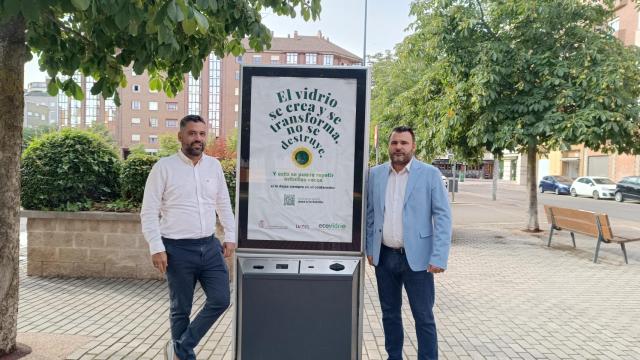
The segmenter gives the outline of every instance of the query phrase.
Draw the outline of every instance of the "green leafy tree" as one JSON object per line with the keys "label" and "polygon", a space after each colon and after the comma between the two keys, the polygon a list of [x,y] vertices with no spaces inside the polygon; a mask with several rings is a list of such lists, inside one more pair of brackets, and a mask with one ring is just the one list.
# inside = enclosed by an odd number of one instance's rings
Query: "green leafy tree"
{"label": "green leafy tree", "polygon": [[49,133],[34,140],[24,152],[21,163],[21,204],[25,209],[34,210],[55,210],[68,211],[87,210],[94,201],[110,201],[115,199],[119,192],[120,161],[114,148],[110,145],[100,136],[92,132],[71,128],[67,128],[57,132]]}
{"label": "green leafy tree", "polygon": [[147,153],[143,144],[138,144],[130,148],[129,149],[129,156],[143,155],[147,155]]}
{"label": "green leafy tree", "polygon": [[157,161],[158,157],[144,153],[132,154],[123,162],[122,170],[120,177],[120,186],[122,198],[130,203],[131,205],[138,206],[142,203],[147,177],[153,166]]}
{"label": "green leafy tree", "polygon": [[177,138],[175,134],[164,133],[159,136],[159,146],[158,157],[164,157],[173,155],[181,149],[181,145]]}
{"label": "green leafy tree", "polygon": [[31,141],[38,137],[43,135],[57,130],[57,127],[54,125],[44,125],[35,127],[28,128],[24,128],[23,130],[22,143],[22,147],[26,149]]}
{"label": "green leafy tree", "polygon": [[97,135],[104,140],[104,141],[115,149],[119,151],[116,140],[113,136],[109,131],[106,125],[102,123],[94,123],[87,128],[88,131]]}
{"label": "green leafy tree", "polygon": [[198,78],[206,57],[212,53],[220,57],[230,53],[239,56],[244,50],[241,40],[247,37],[250,48],[261,51],[270,45],[271,33],[262,23],[261,11],[268,9],[279,15],[295,16],[298,11],[305,19],[318,18],[321,0],[239,0],[233,1],[201,0],[0,0],[0,168],[0,238],[0,348],[0,356],[15,349],[18,291],[19,186],[19,158],[22,136],[24,63],[30,59],[33,51],[39,55],[40,68],[49,74],[48,92],[53,95],[60,91],[79,100],[85,96],[78,84],[72,80],[72,75],[78,71],[96,80],[89,92],[108,98],[114,95],[114,102],[119,103],[117,87],[127,85],[123,68],[131,66],[138,75],[145,71],[150,75],[150,88],[175,95],[182,89],[184,74],[190,72]]}
{"label": "green leafy tree", "polygon": [[412,25],[414,32],[403,41],[403,61],[424,63],[422,71],[416,72],[412,86],[400,96],[411,96],[418,114],[435,133],[434,138],[444,140],[444,145],[469,157],[485,149],[495,154],[507,149],[527,153],[528,164],[529,220],[526,229],[539,231],[536,186],[536,164],[539,151],[567,148],[572,144],[583,144],[591,149],[609,152],[640,153],[640,127],[638,99],[640,95],[640,52],[635,46],[625,47],[605,24],[614,16],[612,9],[613,1],[551,0],[528,1],[470,0],[419,0],[413,3],[411,13],[417,19]]}

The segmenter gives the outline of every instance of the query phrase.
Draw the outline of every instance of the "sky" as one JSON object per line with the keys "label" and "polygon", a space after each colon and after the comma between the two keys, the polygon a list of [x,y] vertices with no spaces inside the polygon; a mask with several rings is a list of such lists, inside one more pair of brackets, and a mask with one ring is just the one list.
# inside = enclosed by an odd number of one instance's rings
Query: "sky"
{"label": "sky", "polygon": [[[276,37],[285,37],[297,30],[300,35],[316,35],[318,31],[322,31],[323,36],[328,37],[330,41],[360,57],[363,55],[364,33],[364,18],[365,0],[321,0],[322,11],[319,20],[314,22],[306,22],[299,16],[293,19],[272,14],[263,14],[263,23],[273,31]],[[392,50],[407,34],[404,30],[408,27],[411,21],[409,14],[410,0],[367,0],[367,32],[366,51],[368,56],[387,50]],[[46,73],[40,72],[36,57],[25,65],[25,85],[31,82],[45,81]]]}

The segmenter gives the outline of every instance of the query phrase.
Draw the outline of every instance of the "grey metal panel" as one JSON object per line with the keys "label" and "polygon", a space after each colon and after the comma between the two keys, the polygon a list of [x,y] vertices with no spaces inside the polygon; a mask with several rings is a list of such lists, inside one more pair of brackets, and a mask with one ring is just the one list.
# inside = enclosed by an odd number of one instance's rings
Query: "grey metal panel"
{"label": "grey metal panel", "polygon": [[[359,260],[342,260],[329,258],[327,259],[303,259],[300,263],[300,274],[313,274],[320,275],[318,274],[340,276],[352,276],[356,270],[359,262]],[[342,266],[340,267],[332,266],[336,264]]]}
{"label": "grey metal panel", "polygon": [[[239,258],[238,263],[236,359],[249,360],[296,360],[357,359],[359,352],[359,301],[361,269],[359,265],[360,258],[342,259],[344,258],[289,259]],[[303,262],[312,269],[323,270],[311,273],[299,274],[288,272],[269,271],[257,272],[253,271],[254,264],[267,264],[265,260],[275,260],[274,263]],[[343,265],[344,269],[337,271],[324,269],[336,263]]]}
{"label": "grey metal panel", "polygon": [[239,260],[239,266],[242,270],[242,274],[299,274],[299,268],[300,260],[296,259],[286,258],[243,258]]}

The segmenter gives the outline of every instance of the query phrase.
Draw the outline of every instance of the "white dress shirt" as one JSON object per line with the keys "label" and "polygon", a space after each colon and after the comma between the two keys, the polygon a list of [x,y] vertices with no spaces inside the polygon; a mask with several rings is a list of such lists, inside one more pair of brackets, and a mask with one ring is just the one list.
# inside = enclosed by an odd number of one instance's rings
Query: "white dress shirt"
{"label": "white dress shirt", "polygon": [[410,167],[413,159],[400,171],[396,172],[391,165],[385,196],[385,204],[382,243],[387,246],[394,248],[400,248],[404,246],[403,235],[403,212],[405,193],[408,180]]}
{"label": "white dress shirt", "polygon": [[216,223],[216,211],[224,229],[225,235],[224,242],[235,242],[235,222],[231,207],[228,190],[221,165],[217,159],[203,154],[200,160],[194,165],[190,159],[180,151],[176,154],[159,160],[153,167],[148,177],[145,188],[141,212],[142,233],[149,244],[151,255],[165,250],[161,237],[176,239],[190,239],[206,237],[214,234]]}

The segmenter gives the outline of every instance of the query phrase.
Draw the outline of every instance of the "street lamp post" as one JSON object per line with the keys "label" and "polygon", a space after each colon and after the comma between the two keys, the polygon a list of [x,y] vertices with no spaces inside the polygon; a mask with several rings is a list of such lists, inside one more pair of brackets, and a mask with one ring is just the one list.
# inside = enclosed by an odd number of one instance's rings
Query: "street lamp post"
{"label": "street lamp post", "polygon": [[366,67],[366,52],[367,24],[367,0],[365,0],[364,19],[364,33],[363,48],[363,52],[362,65]]}

